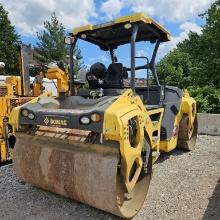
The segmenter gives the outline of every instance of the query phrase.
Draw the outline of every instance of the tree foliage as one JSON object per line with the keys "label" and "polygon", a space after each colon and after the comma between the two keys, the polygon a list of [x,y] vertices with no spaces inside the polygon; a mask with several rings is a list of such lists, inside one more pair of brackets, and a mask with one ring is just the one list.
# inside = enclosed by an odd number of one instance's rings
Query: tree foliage
{"label": "tree foliage", "polygon": [[205,24],[202,28],[202,32],[200,35],[196,33],[191,32],[187,39],[177,45],[177,48],[166,55],[158,64],[157,70],[160,77],[167,73],[167,84],[174,85],[183,88],[189,88],[190,92],[196,99],[198,103],[199,111],[203,112],[220,113],[220,0],[216,0],[204,14],[200,15],[205,20]]}
{"label": "tree foliage", "polygon": [[187,87],[192,80],[192,78],[191,74],[194,68],[191,59],[190,55],[188,53],[182,52],[177,49],[176,49],[172,52],[171,52],[162,59],[157,67],[157,71],[160,79],[163,79],[165,73],[166,78],[166,82],[171,85],[183,88]]}
{"label": "tree foliage", "polygon": [[47,64],[50,62],[56,61],[60,61],[64,60],[67,53],[67,48],[63,41],[65,34],[65,29],[63,25],[58,20],[55,13],[53,13],[50,21],[45,21],[44,24],[44,30],[41,32],[37,32],[38,41],[36,45],[35,49],[38,54],[37,59],[43,64]]}
{"label": "tree foliage", "polygon": [[193,97],[196,97],[197,103],[197,108],[198,108],[200,112],[215,113],[220,113],[220,89],[217,89],[216,87],[208,85],[201,87],[190,87],[188,88],[190,93]]}
{"label": "tree foliage", "polygon": [[6,65],[5,70],[3,74],[11,75],[15,75],[19,74],[19,64],[18,60],[19,54],[18,46],[19,42],[19,35],[15,32],[15,28],[14,27],[11,23],[8,17],[8,12],[4,9],[2,5],[0,3],[0,61],[5,63]]}
{"label": "tree foliage", "polygon": [[[55,13],[52,13],[50,21],[45,21],[44,24],[44,29],[42,32],[38,32],[37,35],[38,41],[34,49],[36,49],[35,50],[37,54],[36,58],[40,64],[36,72],[36,69],[31,71],[36,74],[41,69],[45,69],[46,65],[52,62],[56,62],[57,63],[59,67],[64,68],[64,64],[67,59],[67,55],[69,54],[69,50],[67,45],[65,45],[64,41],[65,31],[66,33],[65,28],[62,23],[60,23]],[[74,55],[79,59],[81,59],[81,52],[77,47],[74,52]]]}

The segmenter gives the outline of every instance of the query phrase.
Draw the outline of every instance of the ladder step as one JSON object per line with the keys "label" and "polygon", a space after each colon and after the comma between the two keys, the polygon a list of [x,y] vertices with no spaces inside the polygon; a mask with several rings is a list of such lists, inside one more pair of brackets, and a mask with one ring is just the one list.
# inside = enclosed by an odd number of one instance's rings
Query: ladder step
{"label": "ladder step", "polygon": [[152,153],[152,157],[157,158],[160,156],[160,152],[156,151],[153,151]]}
{"label": "ladder step", "polygon": [[152,139],[153,142],[155,142],[159,140],[159,136],[153,136]]}
{"label": "ladder step", "polygon": [[152,123],[154,126],[158,125],[159,121],[152,121]]}

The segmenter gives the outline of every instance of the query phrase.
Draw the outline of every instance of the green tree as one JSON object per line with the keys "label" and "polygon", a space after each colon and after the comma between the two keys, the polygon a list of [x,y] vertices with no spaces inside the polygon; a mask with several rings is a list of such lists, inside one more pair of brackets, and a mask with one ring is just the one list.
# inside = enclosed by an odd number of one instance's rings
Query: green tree
{"label": "green tree", "polygon": [[157,70],[160,76],[167,74],[167,82],[171,85],[175,85],[181,88],[189,88],[190,92],[196,99],[198,103],[198,108],[200,112],[220,113],[220,0],[216,0],[204,14],[200,15],[205,20],[205,24],[202,28],[202,32],[200,35],[196,33],[191,32],[187,39],[177,45],[177,48],[172,51],[163,58],[158,64]]}
{"label": "green tree", "polygon": [[206,23],[203,27],[201,36],[195,33],[190,33],[189,38],[179,44],[178,47],[179,50],[184,51],[188,53],[192,56],[194,64],[197,68],[197,70],[194,74],[197,80],[197,85],[199,86],[212,85],[216,87],[220,87],[220,73],[219,75],[220,67],[220,0],[214,2],[211,6],[204,14],[200,15],[200,17],[204,18]]}
{"label": "green tree", "polygon": [[19,54],[18,46],[19,42],[19,35],[15,32],[15,28],[14,27],[11,23],[8,17],[8,12],[4,9],[2,5],[0,3],[0,61],[5,63],[6,65],[5,70],[3,74],[11,75],[15,75],[19,74],[19,64],[18,60]]}
{"label": "green tree", "polygon": [[[191,73],[195,70],[194,69],[191,59],[190,55],[188,53],[182,52],[177,49],[175,49],[175,50],[169,53],[161,60],[157,66],[157,72],[160,80],[161,80],[166,76],[166,83],[180,88],[184,88],[188,86],[192,81]],[[160,82],[163,83],[162,81]]]}
{"label": "green tree", "polygon": [[[39,69],[43,69],[47,66],[46,65],[52,62],[57,62],[58,66],[62,68],[63,68],[64,62],[68,59],[66,58],[69,53],[69,51],[68,46],[64,44],[65,29],[62,23],[60,23],[55,13],[52,13],[50,21],[45,21],[44,24],[44,30],[41,32],[37,32],[38,41],[34,49],[35,49],[38,55],[36,57],[39,62],[41,68],[37,67],[38,71],[35,71],[35,73],[39,71]],[[74,54],[78,59],[82,59],[81,52],[77,47],[74,52]],[[34,72],[34,70],[31,71]],[[77,69],[79,68],[78,66]]]}
{"label": "green tree", "polygon": [[220,89],[217,89],[216,87],[208,85],[201,87],[188,87],[189,91],[192,96],[196,98],[197,103],[197,107],[199,110],[199,112],[216,113],[220,114]]}
{"label": "green tree", "polygon": [[202,45],[204,49],[205,50],[200,52],[202,52],[201,60],[203,58],[202,62],[206,62],[206,65],[204,65],[204,75],[208,76],[209,84],[211,84],[219,88],[220,88],[220,35],[220,0],[217,0],[217,1],[213,3],[206,13],[205,13],[201,16],[204,17],[206,21],[206,23],[203,29],[203,32],[201,36],[201,42],[200,47],[202,50]]}

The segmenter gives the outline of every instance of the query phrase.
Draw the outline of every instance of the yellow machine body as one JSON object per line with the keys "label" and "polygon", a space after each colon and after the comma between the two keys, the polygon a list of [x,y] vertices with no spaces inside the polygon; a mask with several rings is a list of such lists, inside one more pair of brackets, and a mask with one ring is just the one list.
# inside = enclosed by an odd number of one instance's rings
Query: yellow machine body
{"label": "yellow machine body", "polygon": [[50,70],[49,68],[46,74],[46,77],[49,79],[53,80],[56,79],[57,81],[57,91],[59,92],[63,92],[67,94],[68,96],[69,88],[69,79],[68,74],[64,72],[64,71],[59,68],[51,68]]}
{"label": "yellow machine body", "polygon": [[5,84],[7,85],[8,89],[8,90],[7,94],[10,96],[14,95],[15,94],[19,96],[23,95],[22,94],[21,78],[16,76],[8,76],[10,77],[6,77]]}
{"label": "yellow machine body", "polygon": [[[73,30],[73,41],[79,38],[99,46],[103,50],[109,50],[112,62],[102,76],[100,68],[90,69],[86,76],[89,88],[85,91],[72,91],[72,86],[70,94],[65,92],[69,85],[73,85],[74,76],[70,75],[70,83],[65,83],[68,78],[62,72],[55,70],[48,71],[48,78],[57,78],[58,88],[66,94],[56,98],[45,96],[41,96],[13,109],[9,118],[9,124],[13,126],[16,131],[16,143],[13,156],[15,172],[19,178],[33,185],[58,194],[68,197],[124,218],[131,218],[136,215],[142,206],[148,191],[152,172],[152,165],[157,159],[161,152],[168,152],[176,148],[190,150],[194,149],[197,132],[196,101],[187,92],[172,86],[161,86],[157,78],[154,67],[155,55],[161,41],[165,42],[170,40],[170,34],[157,23],[145,15],[140,13],[129,16],[124,16],[113,21],[98,25],[89,25]],[[135,67],[135,42],[144,40],[149,41],[157,41],[150,64]],[[154,74],[156,85],[141,87],[136,87],[134,79],[136,69],[150,69]],[[115,62],[114,51],[119,46],[131,42],[131,68],[123,67],[122,63]],[[131,71],[131,87],[125,87],[123,81],[128,76],[127,71]],[[70,73],[74,68],[70,65]],[[74,48],[75,43],[69,48]]]}
{"label": "yellow machine body", "polygon": [[[9,149],[9,145],[7,145],[8,137],[8,135],[14,135],[13,131],[6,131],[8,130],[7,126],[8,122],[8,117],[14,107],[24,104],[26,102],[30,101],[31,97],[24,97],[16,96],[15,93],[15,89],[14,85],[10,84],[6,84],[0,85],[0,135],[0,145],[1,149],[0,158],[0,163],[9,161],[12,159],[11,154],[11,149]],[[14,78],[13,80],[19,82],[19,80],[17,81],[17,78]]]}
{"label": "yellow machine body", "polygon": [[[32,135],[28,135],[29,131],[25,125],[21,125],[20,117],[25,106],[34,106],[34,104],[43,103],[48,106],[52,104],[52,99],[47,104],[42,96],[32,100],[25,105],[14,108],[10,116],[9,123],[12,124],[17,131],[16,135],[17,141],[14,153],[14,165],[19,177],[29,182],[34,185],[89,204],[117,215],[125,217],[134,216],[141,207],[144,201],[148,189],[151,176],[150,161],[143,161],[143,146],[148,145],[147,152],[151,152],[150,147],[159,148],[159,140],[154,140],[153,132],[160,131],[160,123],[156,124],[150,119],[150,115],[160,114],[160,121],[163,115],[163,108],[152,111],[148,111],[143,104],[139,96],[134,96],[132,91],[128,89],[120,97],[113,99],[109,98],[110,105],[107,107],[102,119],[103,123],[101,134],[102,143],[93,144],[85,142],[92,133],[88,130],[68,129],[61,128],[69,122],[54,116],[46,116],[43,121],[43,125],[37,128]],[[137,122],[137,134],[134,146],[131,146],[129,139],[129,121],[135,119]],[[103,177],[102,181],[92,177],[97,172]],[[55,183],[55,176],[60,175],[60,170],[63,177],[59,179],[59,184]],[[69,162],[71,160],[76,170],[72,173]],[[54,163],[61,167],[57,171],[52,168]],[[84,173],[83,179],[79,176],[75,174],[79,172]],[[73,178],[73,183],[69,182],[68,177],[70,174]],[[34,175],[34,179],[30,177],[37,170],[38,174]],[[37,161],[45,161],[40,166]],[[121,162],[119,167],[118,163],[119,157]],[[47,172],[50,176],[49,180],[46,174]],[[81,109],[76,111],[79,112],[85,111]],[[26,146],[31,141],[32,145]],[[128,198],[123,197],[126,193]],[[62,108],[62,112],[67,111]],[[94,157],[99,159],[94,161]],[[44,169],[43,174],[40,170]],[[67,166],[67,169],[61,170]],[[103,172],[107,173],[103,176]],[[77,191],[73,190],[77,187]],[[100,199],[100,191],[102,192]]]}
{"label": "yellow machine body", "polygon": [[[17,141],[14,152],[14,169],[19,177],[35,186],[69,197],[103,210],[127,218],[134,216],[142,206],[147,193],[151,177],[151,163],[156,161],[160,152],[167,152],[177,147],[178,133],[173,136],[170,140],[160,142],[161,122],[163,117],[164,109],[162,108],[147,110],[140,97],[128,89],[122,95],[108,102],[112,103],[106,108],[103,118],[103,124],[101,135],[94,141],[89,139],[95,135],[91,130],[73,129],[65,128],[69,123],[65,115],[56,117],[55,113],[58,107],[52,105],[53,100],[46,102],[42,97],[36,98],[27,103],[12,110],[9,122],[17,131],[16,135]],[[31,129],[21,122],[21,116],[23,109],[31,110],[34,104],[43,103],[41,107],[50,106],[45,113],[42,124],[32,128]],[[187,97],[186,91],[186,97],[182,99],[181,106],[181,112],[178,113],[175,119],[175,125],[179,127],[181,120],[181,115],[186,114],[190,114],[190,110],[195,103],[192,97]],[[135,119],[137,128],[134,145],[131,144],[129,137],[130,135],[129,122]],[[60,113],[77,113],[81,114],[85,111],[84,109],[72,110],[64,109],[60,109]],[[196,119],[194,115],[188,125],[190,130],[193,126]],[[145,155],[152,155],[147,157],[150,159],[145,160]],[[152,120],[153,116],[157,116],[157,120]],[[184,142],[190,141],[190,137]],[[41,114],[35,117],[41,117]],[[184,128],[188,131],[188,127]]]}
{"label": "yellow machine body", "polygon": [[[174,124],[174,128],[176,133],[170,140],[162,141],[160,141],[160,149],[159,147],[160,152],[169,152],[177,147],[178,139],[179,128],[181,123],[181,121],[183,118],[183,116],[187,116],[188,120],[187,127],[184,127],[189,136],[189,137],[193,134],[190,134],[191,131],[192,133],[195,125],[196,127],[195,129],[197,130],[197,126],[196,109],[196,102],[194,98],[190,97],[190,96],[187,90],[184,90],[184,91],[180,107],[180,111],[178,113],[175,118]],[[195,141],[194,140],[192,144],[193,146],[195,145]]]}

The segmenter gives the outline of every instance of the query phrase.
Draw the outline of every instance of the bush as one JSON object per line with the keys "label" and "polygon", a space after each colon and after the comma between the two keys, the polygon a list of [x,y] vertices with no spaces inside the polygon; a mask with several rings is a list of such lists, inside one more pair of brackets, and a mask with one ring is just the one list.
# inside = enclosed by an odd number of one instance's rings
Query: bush
{"label": "bush", "polygon": [[208,85],[203,87],[197,88],[192,87],[188,88],[191,96],[195,98],[197,102],[197,110],[198,112],[215,113],[220,113],[220,89],[218,89],[213,86]]}

